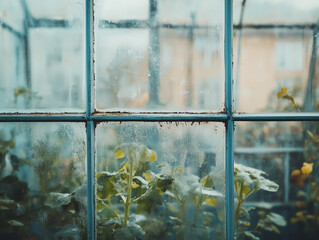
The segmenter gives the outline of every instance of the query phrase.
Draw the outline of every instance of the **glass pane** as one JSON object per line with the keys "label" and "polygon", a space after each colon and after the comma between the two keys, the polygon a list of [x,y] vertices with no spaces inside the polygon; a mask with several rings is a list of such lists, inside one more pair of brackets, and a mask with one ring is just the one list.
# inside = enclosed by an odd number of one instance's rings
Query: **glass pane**
{"label": "glass pane", "polygon": [[318,145],[319,127],[318,122],[241,122],[236,124],[235,140],[235,171],[234,175],[235,185],[235,214],[236,234],[239,239],[246,239],[253,234],[261,239],[316,239],[318,233],[316,214],[318,210],[319,189],[318,184]]}
{"label": "glass pane", "polygon": [[218,1],[204,0],[191,1],[189,0],[173,0],[175,1],[167,0],[159,0],[158,3],[158,11],[157,15],[158,19],[161,23],[184,24],[192,24],[195,19],[197,24],[201,24],[206,25],[213,27],[217,26],[219,27],[223,27],[224,17],[224,1],[216,0]]}
{"label": "glass pane", "polygon": [[[195,4],[190,4],[186,1],[139,1],[138,7],[143,11],[147,9],[147,18],[139,19],[133,19],[128,13],[126,18],[114,19],[114,14],[100,9],[113,9],[115,13],[130,8],[121,6],[105,0],[100,2],[96,8],[97,30],[96,40],[97,96],[97,109],[101,111],[189,111],[199,110],[216,112],[223,110],[224,84],[224,60],[223,56],[224,48],[224,1],[200,1]],[[170,7],[165,7],[169,3]]]}
{"label": "glass pane", "polygon": [[222,123],[113,123],[97,125],[97,196],[96,211],[97,231],[98,239],[225,239],[225,166],[224,145],[225,129]]}
{"label": "glass pane", "polygon": [[[318,22],[319,2],[316,0],[309,0],[305,1],[295,0],[261,0],[257,1],[247,0],[245,4],[244,24],[309,24]],[[241,8],[243,0],[234,0],[234,15],[233,17],[235,25],[239,23],[240,15]]]}
{"label": "glass pane", "polygon": [[86,227],[87,217],[86,178],[85,127],[83,123],[0,123],[0,130],[0,239],[86,239],[87,232]]}
{"label": "glass pane", "polygon": [[[318,86],[319,80],[317,72],[318,64],[314,63],[310,68],[311,59],[312,55],[317,56],[319,52],[313,46],[313,30],[308,28],[306,29],[243,29],[241,34],[240,30],[234,31],[234,50],[235,68],[234,75],[236,82],[235,93],[236,101],[236,109],[242,112],[280,112],[317,111],[315,102],[318,98]],[[241,38],[240,46],[238,49],[239,37]]]}
{"label": "glass pane", "polygon": [[5,0],[1,0],[0,3],[0,29],[5,27],[5,25],[11,27],[15,30],[21,32],[23,31],[24,23],[24,13],[19,1]]}
{"label": "glass pane", "polygon": [[67,20],[75,20],[73,19],[79,17],[79,13],[81,13],[83,18],[84,10],[84,5],[85,1],[83,0],[69,0],[67,1],[63,0],[22,0],[26,2],[26,5],[31,15],[36,18],[62,19]]}
{"label": "glass pane", "polygon": [[250,1],[234,0],[234,52],[235,106],[237,111],[244,112],[301,112],[299,111],[308,112],[318,111],[317,107],[318,93],[318,83],[319,81],[317,57],[319,53],[316,44],[316,33],[314,32],[319,18],[319,5],[318,1],[312,0],[306,2],[295,0],[291,1],[279,0],[270,0]]}
{"label": "glass pane", "polygon": [[96,1],[95,2],[95,13],[99,16],[107,16],[107,20],[117,21],[122,20],[146,20],[149,16],[149,0],[133,0],[135,1],[127,0],[119,0],[115,1],[109,0],[98,0]]}
{"label": "glass pane", "polygon": [[[28,19],[21,13],[18,14],[12,11],[9,11],[12,4],[4,7],[4,12],[12,18],[23,19],[25,26],[19,33],[4,27],[0,27],[0,69],[0,73],[1,95],[4,96],[0,104],[0,112],[12,112],[21,111],[25,112],[36,111],[67,111],[78,112],[84,110],[85,94],[84,27],[84,20],[85,14],[84,1],[73,0],[71,1],[59,1],[35,1],[26,1],[32,5],[26,4],[27,8],[32,12],[34,4],[38,3],[43,14],[37,18]],[[19,3],[24,1],[14,1]]]}

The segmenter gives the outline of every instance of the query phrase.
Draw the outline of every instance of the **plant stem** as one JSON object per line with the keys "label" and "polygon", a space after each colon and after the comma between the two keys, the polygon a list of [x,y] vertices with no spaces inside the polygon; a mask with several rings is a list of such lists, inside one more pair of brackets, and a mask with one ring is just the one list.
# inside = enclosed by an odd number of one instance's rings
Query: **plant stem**
{"label": "plant stem", "polygon": [[241,207],[244,201],[243,196],[243,192],[244,184],[240,184],[240,189],[239,193],[237,192],[238,199],[238,203],[235,211],[235,227],[237,227],[239,218],[240,217],[240,213]]}
{"label": "plant stem", "polygon": [[127,188],[127,192],[128,192],[126,201],[124,205],[125,209],[125,212],[123,225],[126,227],[129,216],[129,212],[131,204],[132,188],[133,170],[133,160],[129,159],[130,163],[129,178],[128,177]]}
{"label": "plant stem", "polygon": [[184,224],[183,229],[183,239],[186,240],[186,226],[185,228],[186,224],[186,211],[185,200],[182,200],[181,202],[182,216],[183,226]]}

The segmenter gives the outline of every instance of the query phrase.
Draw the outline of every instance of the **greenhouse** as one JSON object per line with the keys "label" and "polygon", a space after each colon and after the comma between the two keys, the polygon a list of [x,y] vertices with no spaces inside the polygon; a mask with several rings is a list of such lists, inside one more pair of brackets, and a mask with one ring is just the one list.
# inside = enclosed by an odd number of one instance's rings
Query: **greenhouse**
{"label": "greenhouse", "polygon": [[221,240],[296,239],[311,240],[319,238],[319,3],[315,0],[300,1],[294,0],[98,0],[0,0],[0,239],[27,240],[54,239],[165,240]]}

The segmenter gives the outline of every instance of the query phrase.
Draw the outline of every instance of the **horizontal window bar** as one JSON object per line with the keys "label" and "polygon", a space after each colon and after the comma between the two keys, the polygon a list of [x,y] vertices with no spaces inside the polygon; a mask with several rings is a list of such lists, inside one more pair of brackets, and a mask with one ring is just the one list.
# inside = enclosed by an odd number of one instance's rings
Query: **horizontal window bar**
{"label": "horizontal window bar", "polygon": [[57,114],[8,114],[4,115],[0,115],[0,122],[83,122],[87,121],[87,118],[85,114],[65,114],[61,115]]}
{"label": "horizontal window bar", "polygon": [[[129,20],[112,21],[108,20],[100,20],[98,26],[100,28],[125,28],[129,29],[131,28],[140,29],[151,28],[152,26],[149,20],[140,20],[133,19]],[[312,24],[253,24],[234,24],[233,27],[235,30],[242,29],[316,29],[316,23]],[[70,20],[60,19],[36,18],[32,18],[32,21],[30,21],[30,27],[35,28],[67,28],[73,25],[71,24],[77,20],[68,21]],[[152,27],[158,28],[181,29],[201,29],[216,28],[216,26],[203,25],[191,24],[157,24]]]}
{"label": "horizontal window bar", "polygon": [[113,22],[115,21],[104,20],[100,20],[99,23],[99,28],[149,28],[153,27],[155,28],[159,28],[180,29],[201,29],[216,28],[216,26],[203,25],[191,24],[158,24],[152,25],[149,20],[124,20]]}
{"label": "horizontal window bar", "polygon": [[233,117],[234,121],[319,121],[319,113],[265,113],[261,114],[233,114]]}
{"label": "horizontal window bar", "polygon": [[233,28],[237,30],[240,29],[315,29],[316,25],[317,24],[290,24],[292,25],[284,24],[235,24],[234,23]]}
{"label": "horizontal window bar", "polygon": [[[75,113],[32,113],[28,114],[10,113],[0,113],[0,122],[28,122],[63,121],[75,122],[92,120],[97,122],[106,121],[201,121],[206,121],[225,122],[230,118],[225,114],[197,113],[181,113],[173,114],[164,112],[160,114],[148,113],[98,113],[88,116],[84,112],[83,114]],[[319,121],[319,113],[269,113],[265,114],[234,114],[231,118],[235,121]]]}
{"label": "horizontal window bar", "polygon": [[31,22],[30,20],[30,26],[28,27],[35,28],[68,28],[74,24],[71,24],[76,22],[76,20],[72,21],[60,19],[56,19],[40,18],[32,18]]}
{"label": "horizontal window bar", "polygon": [[48,121],[77,122],[84,122],[90,120],[97,122],[108,121],[156,121],[186,121],[190,122],[192,121],[201,122],[206,121],[225,122],[227,119],[227,115],[223,114],[216,115],[200,114],[129,114],[131,115],[126,114],[98,115],[97,114],[89,116],[85,114],[47,114],[12,114],[0,115],[0,122],[44,122]]}
{"label": "horizontal window bar", "polygon": [[177,121],[200,122],[207,121],[224,122],[228,119],[226,114],[213,115],[205,114],[151,114],[135,114],[133,115],[108,115],[110,116],[104,115],[94,115],[92,116],[92,120],[97,121],[152,121],[156,122],[161,121],[167,122],[165,121]]}
{"label": "horizontal window bar", "polygon": [[235,148],[234,153],[237,154],[265,154],[284,153],[288,153],[303,152],[304,150],[303,148],[299,147],[254,147],[248,148],[248,147],[246,148]]}

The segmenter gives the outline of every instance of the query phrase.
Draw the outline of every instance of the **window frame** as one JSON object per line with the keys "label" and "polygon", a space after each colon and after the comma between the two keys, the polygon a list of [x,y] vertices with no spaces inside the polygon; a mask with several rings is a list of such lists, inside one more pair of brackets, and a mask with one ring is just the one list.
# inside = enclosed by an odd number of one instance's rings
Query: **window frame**
{"label": "window frame", "polygon": [[[252,122],[265,121],[319,121],[319,113],[308,112],[300,113],[258,113],[254,114],[238,113],[234,110],[233,85],[233,22],[232,18],[233,10],[233,0],[224,0],[224,15],[225,19],[224,44],[225,87],[225,110],[221,113],[211,113],[191,112],[173,113],[167,112],[159,113],[145,112],[129,114],[130,113],[123,113],[117,114],[110,112],[97,113],[95,110],[95,58],[94,54],[95,44],[94,13],[94,0],[85,0],[85,35],[86,97],[86,111],[82,113],[44,113],[32,113],[28,114],[20,113],[0,113],[0,122],[82,122],[86,124],[87,157],[87,201],[88,239],[96,239],[95,224],[95,156],[96,143],[95,141],[97,124],[101,122],[118,122],[122,121],[131,122],[165,122],[169,121],[174,122],[221,122],[225,124],[226,133],[225,136],[225,174],[226,220],[226,239],[230,240],[234,239],[234,180],[233,172],[234,168],[234,130],[236,122],[245,121]],[[6,26],[5,23],[0,22],[2,27],[10,30],[10,26]],[[30,73],[27,72],[27,81],[30,77]],[[318,24],[314,31],[318,31]],[[19,38],[21,33],[16,33]],[[21,0],[22,6],[25,1]],[[25,36],[27,42],[27,33]],[[27,18],[30,16],[26,14]],[[26,6],[24,6],[26,12]]]}

